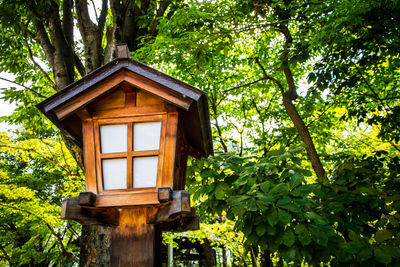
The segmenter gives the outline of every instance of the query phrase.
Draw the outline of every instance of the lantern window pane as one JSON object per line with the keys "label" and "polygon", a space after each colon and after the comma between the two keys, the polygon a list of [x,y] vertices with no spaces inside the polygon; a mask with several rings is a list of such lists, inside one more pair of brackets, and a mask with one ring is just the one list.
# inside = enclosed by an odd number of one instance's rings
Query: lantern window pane
{"label": "lantern window pane", "polygon": [[100,126],[100,129],[101,153],[105,153],[126,152],[127,150],[127,124],[120,124],[118,125],[104,125]]}
{"label": "lantern window pane", "polygon": [[133,160],[133,187],[136,188],[152,187],[156,187],[157,176],[158,160],[158,156],[153,156],[149,157],[135,157]]}
{"label": "lantern window pane", "polygon": [[135,151],[154,150],[159,150],[160,138],[161,126],[161,122],[144,122],[142,123],[135,123],[134,126],[134,140],[133,142],[134,146],[133,150]]}
{"label": "lantern window pane", "polygon": [[121,158],[123,159],[103,159],[102,161],[103,181],[103,186],[104,190],[121,189],[126,189],[127,187],[127,162],[126,158]]}

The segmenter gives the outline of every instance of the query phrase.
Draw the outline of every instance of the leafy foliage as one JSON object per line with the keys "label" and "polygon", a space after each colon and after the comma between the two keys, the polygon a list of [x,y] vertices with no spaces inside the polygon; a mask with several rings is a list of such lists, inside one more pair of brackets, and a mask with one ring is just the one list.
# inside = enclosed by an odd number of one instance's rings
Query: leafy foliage
{"label": "leafy foliage", "polygon": [[46,265],[74,264],[68,253],[78,252],[77,233],[80,227],[74,223],[64,222],[59,219],[61,199],[83,189],[82,175],[70,155],[64,153],[66,149],[60,141],[49,139],[38,139],[30,134],[23,133],[17,138],[11,138],[2,132],[0,142],[1,151],[0,156],[0,243],[1,253],[0,264],[5,265],[29,265],[33,266]]}
{"label": "leafy foliage", "polygon": [[[399,265],[399,155],[400,151],[399,82],[399,2],[390,0],[330,1],[253,0],[225,1],[173,1],[159,18],[154,12],[162,1],[152,1],[145,13],[141,8],[145,1],[135,1],[134,6],[141,15],[135,20],[135,39],[128,38],[135,50],[134,57],[202,89],[208,93],[216,156],[203,160],[190,159],[187,184],[201,215],[203,229],[186,236],[195,239],[210,238],[216,244],[229,248],[243,264],[257,264],[256,260],[244,260],[249,252],[254,259],[258,254],[278,255],[288,264],[318,266],[322,263],[334,266],[352,266]],[[26,86],[1,89],[3,99],[19,105],[14,114],[1,120],[20,125],[21,129],[13,137],[2,135],[0,196],[2,200],[0,218],[5,228],[1,241],[3,262],[18,264],[69,262],[64,252],[76,251],[74,232],[78,226],[63,223],[56,219],[61,199],[82,190],[81,174],[65,151],[54,127],[40,116],[34,105],[54,92],[53,78],[45,77],[54,67],[32,33],[37,30],[28,21],[37,19],[36,12],[47,11],[52,1],[28,1],[25,6],[19,1],[3,1],[1,12],[0,70],[15,74],[15,83]],[[311,165],[301,135],[280,100],[293,85],[298,96],[292,102],[312,138],[327,175],[318,179],[311,171]],[[78,56],[85,57],[85,63],[95,62],[96,56],[85,54],[93,50],[78,42],[74,48]],[[98,55],[105,56],[109,44],[104,36]],[[110,11],[105,24],[111,28],[114,14]],[[38,58],[44,69],[40,71],[35,63]],[[157,34],[147,34],[157,25]],[[288,69],[292,75],[292,85],[288,77]],[[6,228],[11,221],[14,228]]]}
{"label": "leafy foliage", "polygon": [[266,157],[245,159],[232,155],[221,155],[196,163],[191,169],[193,198],[200,201],[200,210],[207,214],[225,214],[229,218],[236,221],[235,229],[242,232],[246,238],[245,245],[259,247],[264,250],[276,251],[283,256],[286,262],[295,262],[299,264],[304,261],[312,263],[329,262],[334,265],[351,264],[371,265],[377,262],[398,264],[400,253],[398,241],[398,212],[399,198],[398,187],[400,183],[398,172],[398,157],[388,159],[385,152],[379,152],[375,156],[359,159],[350,159],[338,166],[332,176],[322,182],[306,183],[311,173],[300,166],[301,161],[296,155],[302,149],[294,148],[287,150],[283,149],[269,152]]}

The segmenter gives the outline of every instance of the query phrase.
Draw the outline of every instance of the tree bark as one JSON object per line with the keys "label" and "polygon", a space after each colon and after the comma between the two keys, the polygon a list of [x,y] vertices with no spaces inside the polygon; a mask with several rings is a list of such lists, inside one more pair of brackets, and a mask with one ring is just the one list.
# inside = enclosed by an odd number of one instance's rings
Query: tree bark
{"label": "tree bark", "polygon": [[289,64],[288,55],[289,48],[293,40],[290,32],[286,25],[282,24],[279,27],[285,38],[284,50],[283,50],[281,58],[282,64],[282,69],[285,75],[288,86],[288,91],[282,93],[282,101],[284,106],[287,113],[291,119],[299,134],[303,142],[306,146],[306,151],[311,163],[314,170],[318,178],[323,178],[325,175],[325,171],[318,154],[315,148],[315,146],[308,129],[298,112],[292,101],[296,100],[298,96],[296,90],[297,89],[294,80]]}

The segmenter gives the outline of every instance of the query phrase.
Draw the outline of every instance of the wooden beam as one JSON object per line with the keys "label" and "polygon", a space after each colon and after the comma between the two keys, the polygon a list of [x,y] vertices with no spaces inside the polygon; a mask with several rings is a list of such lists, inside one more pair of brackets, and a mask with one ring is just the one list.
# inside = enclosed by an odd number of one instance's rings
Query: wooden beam
{"label": "wooden beam", "polygon": [[142,192],[138,193],[126,192],[128,193],[112,194],[107,194],[97,195],[95,207],[119,207],[123,206],[144,205],[150,205],[159,204],[158,197],[158,192]]}
{"label": "wooden beam", "polygon": [[103,209],[88,207],[81,206],[79,203],[79,197],[73,197],[67,199],[63,201],[62,205],[61,214],[61,219],[68,220],[73,220],[78,222],[84,225],[118,225],[119,215],[118,210],[114,208],[108,209]]}

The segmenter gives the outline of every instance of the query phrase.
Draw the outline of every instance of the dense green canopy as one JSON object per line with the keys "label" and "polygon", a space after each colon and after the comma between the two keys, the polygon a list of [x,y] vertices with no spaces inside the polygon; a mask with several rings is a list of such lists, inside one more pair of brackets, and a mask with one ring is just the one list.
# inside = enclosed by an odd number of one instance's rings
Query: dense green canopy
{"label": "dense green canopy", "polygon": [[[10,1],[0,1],[0,70],[14,74],[17,87],[1,88],[2,99],[16,104],[17,108],[11,116],[3,117],[2,121],[18,125],[17,131],[0,135],[0,265],[55,265],[66,266],[79,258],[79,226],[58,219],[61,200],[83,190],[80,153],[35,107],[38,102],[110,60],[116,42],[127,42],[134,58],[202,89],[208,93],[214,144],[215,156],[201,160],[189,159],[187,187],[199,209],[203,225],[218,244],[227,246],[235,256],[233,260],[242,265],[266,266],[269,259],[282,261],[290,265],[373,266],[382,265],[395,266],[400,263],[400,175],[400,39],[400,2],[395,0],[305,0],[301,1],[281,0],[160,1],[152,0],[102,1],[91,20],[89,12],[93,5],[84,1]],[[205,230],[191,234],[191,238],[206,238]]]}

